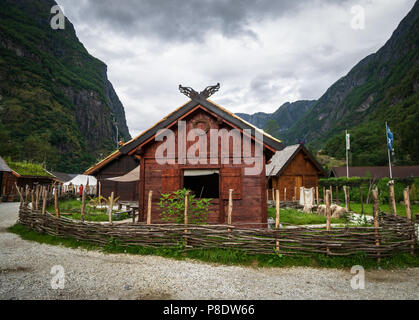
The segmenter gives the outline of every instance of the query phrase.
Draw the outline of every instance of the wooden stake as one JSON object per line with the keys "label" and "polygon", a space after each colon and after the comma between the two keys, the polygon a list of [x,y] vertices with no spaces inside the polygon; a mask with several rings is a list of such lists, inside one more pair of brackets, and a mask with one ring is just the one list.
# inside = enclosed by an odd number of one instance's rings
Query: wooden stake
{"label": "wooden stake", "polygon": [[114,199],[114,192],[111,192],[111,195],[110,202],[108,210],[109,220],[109,224],[112,225],[113,225],[112,216],[113,207]]}
{"label": "wooden stake", "polygon": [[288,189],[284,188],[284,201],[288,201],[286,199],[287,190]]}
{"label": "wooden stake", "polygon": [[148,198],[147,215],[147,223],[148,225],[151,224],[151,217],[152,201],[152,196],[153,192],[151,189],[149,192]]}
{"label": "wooden stake", "polygon": [[[229,189],[229,194],[228,211],[227,222],[230,227],[232,223],[232,219],[233,201],[233,189]],[[228,232],[230,235],[231,231],[231,228],[228,228]]]}
{"label": "wooden stake", "polygon": [[32,188],[31,193],[31,211],[33,212],[35,209],[35,200],[34,191]]}
{"label": "wooden stake", "polygon": [[345,203],[345,207],[348,211],[348,203],[347,198],[348,200],[347,195],[347,187],[345,186],[343,186],[344,194]]}
{"label": "wooden stake", "polygon": [[319,205],[319,189],[317,185],[316,188],[316,204]]}
{"label": "wooden stake", "polygon": [[272,190],[272,200],[275,201],[275,192],[273,187]]}
{"label": "wooden stake", "polygon": [[98,196],[100,199],[101,195],[101,183],[99,180],[98,185]]}
{"label": "wooden stake", "polygon": [[267,203],[269,200],[269,189],[266,189]]}
{"label": "wooden stake", "polygon": [[19,195],[20,199],[20,206],[18,207],[22,208],[23,206],[24,201],[22,192],[21,191],[16,182],[15,183],[15,187]]}
{"label": "wooden stake", "polygon": [[35,191],[35,210],[39,210],[39,194],[40,192],[39,191],[40,187],[41,186],[37,185]]}
{"label": "wooden stake", "polygon": [[294,201],[298,201],[297,198],[297,188],[295,185],[294,190]]}
{"label": "wooden stake", "polygon": [[56,218],[59,218],[60,217],[59,202],[58,197],[58,193],[56,189],[54,191],[54,198],[55,210]]}
{"label": "wooden stake", "polygon": [[[326,192],[326,199],[325,197],[326,203],[326,219],[327,217],[326,226],[326,231],[330,231],[331,225],[331,207],[330,209],[331,201],[331,192],[332,191],[328,190]],[[326,254],[329,255],[330,253],[330,249],[327,245],[326,252]]]}
{"label": "wooden stake", "polygon": [[[404,202],[406,211],[406,215],[409,222],[413,221],[412,220],[412,217],[410,204],[410,200],[409,187],[406,187],[403,192],[404,198]],[[412,236],[411,234],[411,239],[412,241],[410,254],[413,256],[414,254],[414,242],[415,234],[414,230]]]}
{"label": "wooden stake", "polygon": [[[276,190],[276,214],[275,227],[278,231],[279,228],[280,216],[280,203],[279,190]],[[276,240],[276,251],[279,251],[279,240]]]}
{"label": "wooden stake", "polygon": [[326,189],[327,188],[323,187],[323,203],[326,204]]}
{"label": "wooden stake", "polygon": [[[378,188],[375,188],[372,192],[373,202],[373,206],[374,224],[375,232],[376,246],[378,247],[380,246],[379,235],[379,229],[378,210]],[[380,263],[381,258],[379,252],[377,252],[377,262]]]}
{"label": "wooden stake", "polygon": [[394,189],[394,180],[390,180],[388,184],[389,184],[389,193],[390,209],[395,217],[397,214],[395,198]]}
{"label": "wooden stake", "polygon": [[85,200],[86,192],[84,188],[82,192],[82,196],[81,213],[81,221],[84,222],[85,210]]}
{"label": "wooden stake", "polygon": [[43,199],[42,208],[42,214],[44,215],[46,213],[46,209],[47,195],[47,190],[44,186],[42,192]]}
{"label": "wooden stake", "polygon": [[348,210],[351,211],[351,207],[350,194],[351,187],[349,186],[347,190],[348,196]]}

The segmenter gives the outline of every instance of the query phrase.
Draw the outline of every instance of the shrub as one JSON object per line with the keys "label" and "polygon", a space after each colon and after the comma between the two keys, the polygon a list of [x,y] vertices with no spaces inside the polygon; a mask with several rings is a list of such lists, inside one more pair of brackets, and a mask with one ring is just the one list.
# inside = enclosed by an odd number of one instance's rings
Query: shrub
{"label": "shrub", "polygon": [[[181,189],[168,194],[162,194],[160,201],[158,205],[162,209],[161,213],[162,221],[167,222],[184,223],[185,198],[187,189]],[[189,193],[188,198],[189,202],[188,211],[188,221],[193,224],[205,223],[207,220],[208,212],[211,199],[204,198],[200,199],[195,198],[195,194]]]}

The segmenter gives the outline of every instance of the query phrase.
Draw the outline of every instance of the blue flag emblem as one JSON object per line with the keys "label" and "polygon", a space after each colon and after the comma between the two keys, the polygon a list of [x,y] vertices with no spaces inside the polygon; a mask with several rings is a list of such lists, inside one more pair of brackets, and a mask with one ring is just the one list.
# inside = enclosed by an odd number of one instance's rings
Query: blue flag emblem
{"label": "blue flag emblem", "polygon": [[388,148],[390,151],[393,150],[393,143],[394,139],[393,134],[388,126],[386,124],[387,136],[387,142]]}

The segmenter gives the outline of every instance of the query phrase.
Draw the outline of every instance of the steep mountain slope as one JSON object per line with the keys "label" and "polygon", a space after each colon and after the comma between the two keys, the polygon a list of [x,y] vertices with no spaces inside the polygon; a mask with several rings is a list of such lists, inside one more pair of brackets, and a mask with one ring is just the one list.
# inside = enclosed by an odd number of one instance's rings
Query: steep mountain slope
{"label": "steep mountain slope", "polygon": [[277,136],[282,132],[286,131],[308,111],[313,107],[316,101],[308,100],[303,100],[290,103],[288,102],[279,107],[275,112],[270,114],[261,112],[250,115],[243,113],[237,113],[238,116],[247,121],[255,125],[260,128],[265,129],[269,120],[274,120],[278,126],[277,132],[272,133]]}
{"label": "steep mountain slope", "polygon": [[367,57],[357,64],[347,75],[336,82],[318,101],[309,111],[286,132],[280,136],[287,142],[292,142],[297,138],[304,138],[313,146],[317,148],[324,147],[327,154],[343,159],[345,151],[344,129],[349,129],[351,136],[351,152],[353,165],[380,165],[386,163],[387,156],[385,130],[385,122],[388,122],[395,135],[395,159],[400,164],[408,164],[419,163],[419,97],[418,93],[419,85],[419,52],[418,48],[419,38],[419,2],[416,2],[413,8],[397,28],[390,39],[378,52]]}
{"label": "steep mountain slope", "polygon": [[124,109],[112,85],[107,78],[107,67],[103,62],[91,56],[77,37],[73,26],[66,18],[64,30],[52,30],[50,23],[52,16],[51,7],[57,4],[52,0],[29,1],[21,0],[0,0],[0,155],[9,156],[16,160],[30,160],[47,163],[48,167],[61,171],[76,172],[82,171],[96,160],[102,154],[106,154],[116,148],[116,134],[115,121],[119,131],[118,139],[129,140],[130,136],[126,122]]}

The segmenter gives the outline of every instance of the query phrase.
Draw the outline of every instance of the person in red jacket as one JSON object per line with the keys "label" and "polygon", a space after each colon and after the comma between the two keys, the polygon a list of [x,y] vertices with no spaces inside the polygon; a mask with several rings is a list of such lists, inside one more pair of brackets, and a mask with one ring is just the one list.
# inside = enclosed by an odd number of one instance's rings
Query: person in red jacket
{"label": "person in red jacket", "polygon": [[83,184],[81,184],[79,188],[79,194],[81,198],[83,194]]}

